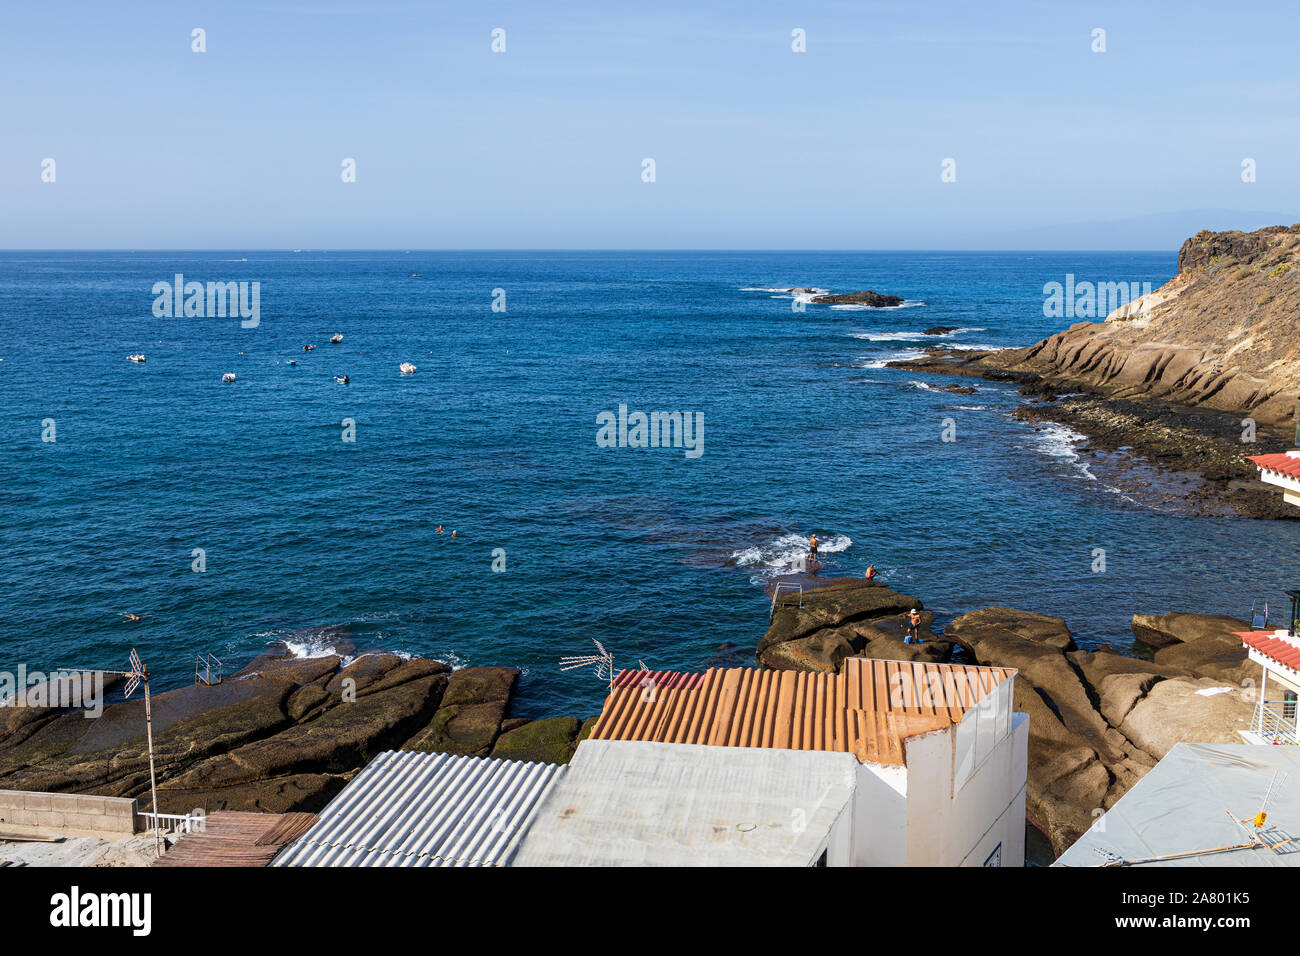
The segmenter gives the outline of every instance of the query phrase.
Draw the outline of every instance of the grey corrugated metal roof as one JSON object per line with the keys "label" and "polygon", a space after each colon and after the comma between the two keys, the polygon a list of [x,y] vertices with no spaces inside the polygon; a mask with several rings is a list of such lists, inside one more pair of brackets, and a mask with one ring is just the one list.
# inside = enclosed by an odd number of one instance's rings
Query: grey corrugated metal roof
{"label": "grey corrugated metal roof", "polygon": [[[1300,839],[1300,748],[1252,744],[1222,745],[1179,743],[1055,862],[1059,866],[1099,867],[1112,858],[1130,862],[1245,843],[1248,836],[1235,821],[1255,817],[1277,770],[1289,775],[1274,793],[1262,835],[1272,844],[1292,837]],[[1300,865],[1300,844],[1292,843],[1273,851],[1266,849],[1240,849],[1148,863],[1152,865],[1217,867],[1234,866],[1282,867]]]}
{"label": "grey corrugated metal roof", "polygon": [[275,858],[272,866],[501,866],[544,794],[565,771],[564,766],[452,755],[388,751],[374,758],[321,812],[317,824]]}
{"label": "grey corrugated metal roof", "polygon": [[806,866],[815,863],[855,791],[859,762],[852,753],[588,739],[580,744],[568,770],[538,808],[509,865]]}

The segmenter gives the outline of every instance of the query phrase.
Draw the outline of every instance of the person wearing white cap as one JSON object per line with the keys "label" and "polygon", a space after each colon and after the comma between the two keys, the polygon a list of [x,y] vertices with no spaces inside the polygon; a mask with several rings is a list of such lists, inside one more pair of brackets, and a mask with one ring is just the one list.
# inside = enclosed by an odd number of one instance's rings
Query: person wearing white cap
{"label": "person wearing white cap", "polygon": [[918,609],[912,608],[908,615],[907,635],[905,639],[905,644],[912,644],[915,637],[915,643],[919,644],[922,643],[919,634],[919,629],[922,619]]}

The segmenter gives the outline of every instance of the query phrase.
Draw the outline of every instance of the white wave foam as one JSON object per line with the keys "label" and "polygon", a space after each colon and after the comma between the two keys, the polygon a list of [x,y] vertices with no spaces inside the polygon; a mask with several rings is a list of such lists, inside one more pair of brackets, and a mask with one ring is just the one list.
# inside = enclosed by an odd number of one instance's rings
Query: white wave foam
{"label": "white wave foam", "polygon": [[[747,291],[788,294],[793,294],[795,287],[781,287],[777,288],[759,287],[743,287],[738,291]],[[813,294],[827,294],[828,290],[812,287],[798,287],[803,288],[811,289]]]}
{"label": "white wave foam", "polygon": [[337,653],[335,639],[318,636],[297,640],[291,640],[281,637],[278,642],[284,645],[293,657],[301,659],[310,659],[331,656]]}
{"label": "white wave foam", "polygon": [[880,359],[873,360],[861,365],[852,366],[858,369],[883,369],[887,367],[888,363],[896,361],[910,361],[925,357],[927,353],[919,349],[910,349],[892,353]]}
{"label": "white wave foam", "polygon": [[835,310],[842,310],[859,311],[863,310],[876,311],[887,311],[926,306],[926,302],[918,300],[905,300],[902,304],[895,306],[872,306],[864,304],[834,304],[829,307]]}
{"label": "white wave foam", "polygon": [[[731,554],[731,562],[738,567],[753,568],[760,577],[791,573],[803,569],[803,561],[809,550],[810,538],[796,533],[784,535],[764,544],[737,550]],[[819,555],[845,552],[853,543],[847,535],[831,535],[819,541]]]}
{"label": "white wave foam", "polygon": [[1035,432],[1032,450],[1044,455],[1058,460],[1063,464],[1072,465],[1081,476],[1089,480],[1096,481],[1097,477],[1092,473],[1088,464],[1082,461],[1076,446],[1087,440],[1087,436],[1059,424],[1052,423]]}
{"label": "white wave foam", "polygon": [[1077,460],[1079,456],[1076,447],[1079,443],[1086,440],[1086,436],[1059,424],[1050,424],[1036,432],[1035,441],[1035,449],[1048,456],[1062,459]]}

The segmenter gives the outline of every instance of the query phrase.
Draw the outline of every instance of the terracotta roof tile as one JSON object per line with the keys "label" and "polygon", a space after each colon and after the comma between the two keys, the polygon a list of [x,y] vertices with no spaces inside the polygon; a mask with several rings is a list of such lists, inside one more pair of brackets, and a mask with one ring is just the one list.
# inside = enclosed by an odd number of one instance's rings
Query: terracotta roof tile
{"label": "terracotta roof tile", "polygon": [[1300,479],[1300,458],[1284,453],[1276,453],[1250,457],[1249,460],[1253,461],[1262,471],[1272,471],[1291,478]]}
{"label": "terracotta roof tile", "polygon": [[1276,637],[1272,631],[1252,631],[1250,632],[1235,632],[1235,636],[1239,637],[1247,647],[1253,648],[1272,660],[1295,671],[1300,671],[1300,648],[1288,641]]}
{"label": "terracotta roof tile", "polygon": [[861,760],[903,765],[903,740],[914,735],[948,727],[1015,671],[1010,669],[849,658],[839,675],[747,668],[711,669],[701,673],[622,671],[590,736],[595,739],[702,744],[721,746],[852,752]]}

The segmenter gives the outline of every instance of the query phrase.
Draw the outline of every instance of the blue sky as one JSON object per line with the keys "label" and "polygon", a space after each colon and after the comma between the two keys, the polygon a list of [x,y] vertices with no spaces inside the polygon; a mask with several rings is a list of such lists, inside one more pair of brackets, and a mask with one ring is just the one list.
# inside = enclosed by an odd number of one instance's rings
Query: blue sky
{"label": "blue sky", "polygon": [[[1,14],[0,248],[905,248],[1172,248],[1201,226],[1248,228],[1300,220],[1300,78],[1294,70],[1298,10],[1291,3],[1001,3],[743,2],[551,3],[269,2],[7,4]],[[339,164],[350,156],[357,164],[357,182],[342,183]],[[194,27],[206,30],[207,53],[190,51]],[[491,52],[491,30],[506,30],[506,53]],[[791,52],[794,28],[806,30],[807,53]],[[1241,182],[1244,158],[1257,161],[1257,182]],[[40,182],[44,158],[56,160],[56,182]],[[656,182],[640,180],[645,157],[656,160]],[[940,181],[945,158],[956,160],[956,182]],[[1094,28],[1106,30],[1106,53],[1092,52]]]}

